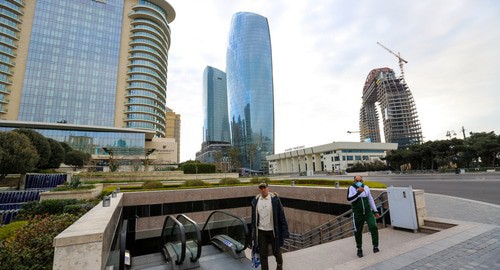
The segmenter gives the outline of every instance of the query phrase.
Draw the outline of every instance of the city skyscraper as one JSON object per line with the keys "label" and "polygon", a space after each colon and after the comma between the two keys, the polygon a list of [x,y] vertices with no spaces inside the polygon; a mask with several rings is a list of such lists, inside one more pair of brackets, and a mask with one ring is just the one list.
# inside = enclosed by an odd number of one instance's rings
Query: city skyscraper
{"label": "city skyscraper", "polygon": [[228,117],[227,88],[226,77],[226,73],[213,67],[207,66],[204,71],[203,78],[203,107],[204,117],[203,138],[203,142],[230,142],[230,133]]}
{"label": "city skyscraper", "polygon": [[202,101],[204,121],[203,122],[203,140],[201,150],[196,153],[196,160],[204,162],[220,164],[225,157],[227,160],[227,150],[230,146],[230,131],[228,117],[228,105],[226,73],[214,67],[208,66],[204,69],[203,78],[203,96]]}
{"label": "city skyscraper", "polygon": [[231,21],[226,59],[226,67],[228,94],[229,116],[231,131],[232,146],[239,150],[240,162],[243,167],[261,171],[267,170],[265,156],[274,154],[274,104],[272,58],[271,44],[269,27],[267,18],[257,14],[248,12],[241,12],[234,14]]}
{"label": "city skyscraper", "polygon": [[399,148],[406,147],[410,145],[422,143],[423,138],[415,104],[411,92],[406,83],[402,78],[397,77],[392,69],[388,68],[378,68],[371,71],[367,77],[363,90],[362,103],[360,111],[360,141],[381,142],[378,111],[375,106],[378,103],[382,117],[385,141],[387,143],[398,143]]}
{"label": "city skyscraper", "polygon": [[0,108],[0,119],[52,123],[62,121],[71,124],[145,129],[154,130],[158,137],[165,137],[166,88],[168,56],[168,50],[170,46],[170,31],[169,24],[175,19],[175,11],[165,0],[86,0],[64,1],[38,0],[34,1],[3,0],[0,9],[1,17],[0,32],[1,38],[0,87],[2,104]]}
{"label": "city skyscraper", "polygon": [[[80,0],[64,1],[42,0],[1,0],[0,5],[0,130],[7,130],[17,127],[32,127],[45,135],[60,141],[74,135],[86,137],[92,154],[103,154],[102,147],[129,147],[144,149],[154,136],[158,140],[166,136],[166,106],[168,51],[170,47],[170,24],[175,18],[175,11],[166,0]],[[156,145],[162,144],[156,140]]]}

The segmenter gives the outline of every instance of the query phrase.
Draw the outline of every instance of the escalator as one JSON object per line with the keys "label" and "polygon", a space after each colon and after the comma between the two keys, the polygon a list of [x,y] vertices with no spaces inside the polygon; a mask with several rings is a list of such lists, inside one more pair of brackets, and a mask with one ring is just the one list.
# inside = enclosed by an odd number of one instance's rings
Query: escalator
{"label": "escalator", "polygon": [[[135,242],[125,239],[120,240],[127,245],[121,245],[120,254],[126,254],[121,256],[120,260],[126,263],[120,263],[120,269],[237,269],[246,269],[252,264],[245,254],[246,248],[249,244],[249,236],[248,227],[244,219],[223,211],[214,211],[208,217],[201,230],[199,225],[184,214],[166,216],[161,232],[160,237],[148,239],[148,247],[158,247],[148,254],[136,252]],[[128,235],[122,232],[127,230],[126,225],[122,229],[121,235]]]}

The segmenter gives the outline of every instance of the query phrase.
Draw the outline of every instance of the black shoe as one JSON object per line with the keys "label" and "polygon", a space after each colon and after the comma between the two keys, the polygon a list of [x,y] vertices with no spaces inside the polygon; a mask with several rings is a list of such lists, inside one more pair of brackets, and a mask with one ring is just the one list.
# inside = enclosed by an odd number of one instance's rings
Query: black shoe
{"label": "black shoe", "polygon": [[375,246],[373,249],[373,252],[376,253],[380,251],[378,247]]}
{"label": "black shoe", "polygon": [[361,248],[358,248],[357,252],[357,256],[361,258],[362,256],[363,258],[363,252]]}

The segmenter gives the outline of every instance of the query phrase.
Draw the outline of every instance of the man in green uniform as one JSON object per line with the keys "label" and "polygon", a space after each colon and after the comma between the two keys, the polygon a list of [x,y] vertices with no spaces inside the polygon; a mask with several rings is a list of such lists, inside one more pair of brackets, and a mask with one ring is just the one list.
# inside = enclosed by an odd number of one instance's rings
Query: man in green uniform
{"label": "man in green uniform", "polygon": [[353,217],[353,221],[355,233],[355,238],[357,250],[357,257],[363,257],[362,244],[362,232],[365,220],[367,224],[372,237],[373,251],[375,253],[379,252],[378,243],[378,230],[376,222],[376,219],[380,218],[380,214],[379,214],[372,196],[369,187],[363,184],[363,180],[361,176],[354,176],[354,182],[348,189],[347,200],[352,204]]}

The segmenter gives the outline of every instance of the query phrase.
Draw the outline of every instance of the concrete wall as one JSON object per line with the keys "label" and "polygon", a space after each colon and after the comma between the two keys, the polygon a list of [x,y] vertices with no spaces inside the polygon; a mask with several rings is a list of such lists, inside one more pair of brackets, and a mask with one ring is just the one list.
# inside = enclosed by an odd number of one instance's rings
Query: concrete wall
{"label": "concrete wall", "polygon": [[63,270],[70,269],[104,269],[106,263],[109,256],[113,237],[120,220],[119,220],[122,209],[122,202],[123,194],[119,193],[116,197],[111,199],[110,207],[103,207],[102,203],[97,205],[78,220],[54,238],[53,244],[54,248],[54,256],[53,269],[59,269]]}
{"label": "concrete wall", "polygon": [[49,191],[43,192],[40,195],[40,201],[48,200],[61,199],[70,199],[87,200],[97,198],[97,196],[101,193],[103,188],[103,184],[96,184],[94,189],[80,190],[61,191],[53,192]]}
{"label": "concrete wall", "polygon": [[77,175],[80,176],[80,180],[84,182],[86,181],[127,180],[127,181],[134,180],[140,181],[151,180],[159,180],[163,181],[172,180],[192,180],[196,179],[207,180],[211,179],[232,178],[239,178],[239,173],[221,173],[199,174],[185,174],[181,171],[167,171],[163,172],[155,171],[153,172],[118,172],[96,173],[82,173]]}
{"label": "concrete wall", "polygon": [[[110,247],[116,228],[119,223],[119,217],[123,207],[153,204],[234,198],[249,197],[254,196],[260,192],[256,186],[240,187],[208,188],[179,190],[124,193],[119,193],[116,198],[111,198],[111,207],[103,207],[99,204],[54,239],[55,254],[54,259],[54,269],[103,269],[110,254]],[[317,187],[293,186],[271,186],[270,190],[278,193],[280,197],[284,198],[333,203],[348,204],[346,200],[347,188]],[[335,217],[334,215],[322,214],[290,208],[284,205],[285,211],[291,232],[304,232],[324,223]],[[158,236],[166,216],[139,218],[137,222],[137,237],[141,238]],[[414,190],[419,226],[422,226],[425,215],[425,199],[423,190]],[[249,220],[251,211],[250,206],[224,210]],[[204,223],[212,211],[202,211],[186,214],[198,223]],[[374,197],[379,195],[384,189],[371,189]]]}
{"label": "concrete wall", "polygon": [[[256,187],[252,186],[242,187],[208,188],[198,189],[163,191],[154,191],[148,192],[146,197],[143,192],[126,193],[124,199],[124,206],[129,206],[192,201],[221,199],[243,197],[249,197],[257,195],[259,191]],[[342,204],[349,204],[346,200],[346,188],[315,187],[297,186],[270,186],[270,191],[278,193],[280,197],[286,198]],[[336,217],[335,215],[323,214],[290,208],[284,205],[286,215],[290,231],[300,233],[307,231],[328,221]],[[136,230],[141,234],[152,235],[147,231],[159,232],[165,219],[165,216],[156,216],[153,217],[138,218]],[[225,211],[250,220],[251,211],[250,207],[227,209]],[[198,223],[204,223],[212,211],[189,213],[187,215]],[[381,189],[371,189],[374,197],[386,190]]]}

